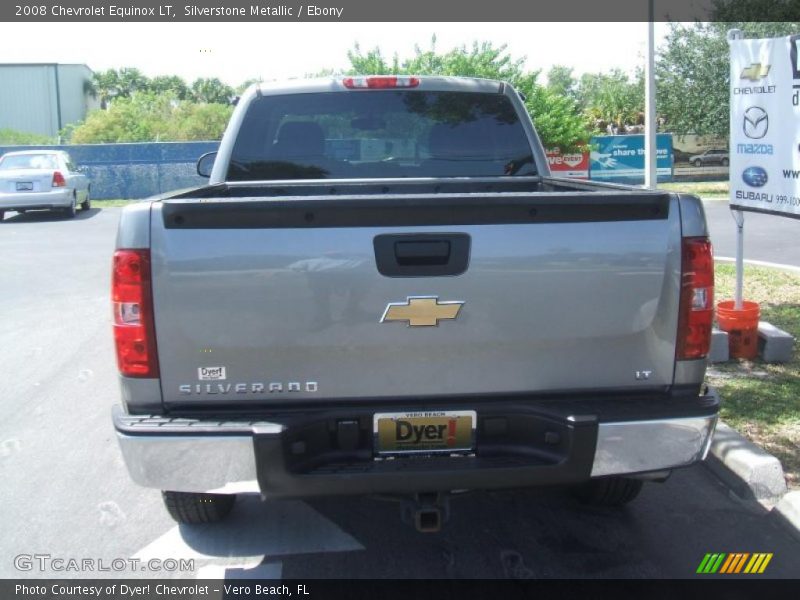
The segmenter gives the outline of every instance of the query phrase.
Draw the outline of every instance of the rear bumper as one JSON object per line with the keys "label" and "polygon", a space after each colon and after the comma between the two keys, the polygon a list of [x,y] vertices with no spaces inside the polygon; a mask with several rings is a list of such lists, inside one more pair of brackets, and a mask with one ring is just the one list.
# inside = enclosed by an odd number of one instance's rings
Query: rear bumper
{"label": "rear bumper", "polygon": [[64,188],[46,192],[0,193],[0,210],[14,210],[18,209],[29,210],[40,209],[63,208],[68,207],[72,204],[73,190],[68,188]]}
{"label": "rear bumper", "polygon": [[350,443],[343,449],[328,413],[295,420],[279,417],[274,419],[174,418],[166,416],[128,415],[117,406],[112,415],[125,462],[134,481],[145,487],[175,491],[229,493],[259,492],[266,497],[302,497],[343,494],[406,493],[468,489],[494,489],[577,483],[596,477],[647,473],[687,466],[705,459],[717,420],[718,398],[705,395],[698,406],[682,415],[604,420],[593,414],[548,414],[525,404],[478,412],[478,443],[474,456],[373,460],[369,435],[360,437],[364,443]]}

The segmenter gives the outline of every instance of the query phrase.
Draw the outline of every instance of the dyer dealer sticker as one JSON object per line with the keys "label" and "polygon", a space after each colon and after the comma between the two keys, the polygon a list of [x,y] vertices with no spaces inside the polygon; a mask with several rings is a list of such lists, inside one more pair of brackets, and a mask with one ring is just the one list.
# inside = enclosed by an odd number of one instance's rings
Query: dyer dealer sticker
{"label": "dyer dealer sticker", "polygon": [[221,381],[226,379],[226,368],[223,366],[217,366],[215,367],[202,367],[198,368],[198,379],[202,381]]}

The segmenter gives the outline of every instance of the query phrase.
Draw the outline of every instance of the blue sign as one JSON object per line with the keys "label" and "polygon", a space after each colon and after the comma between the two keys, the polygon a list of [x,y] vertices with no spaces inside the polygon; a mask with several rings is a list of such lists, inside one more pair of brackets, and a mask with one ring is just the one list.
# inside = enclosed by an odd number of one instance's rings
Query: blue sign
{"label": "blue sign", "polygon": [[[591,138],[590,167],[589,177],[593,180],[631,184],[642,184],[644,180],[645,153],[644,144],[644,135],[620,135],[616,136],[597,136]],[[657,134],[656,138],[657,170],[657,181],[671,181],[673,172],[672,134]]]}

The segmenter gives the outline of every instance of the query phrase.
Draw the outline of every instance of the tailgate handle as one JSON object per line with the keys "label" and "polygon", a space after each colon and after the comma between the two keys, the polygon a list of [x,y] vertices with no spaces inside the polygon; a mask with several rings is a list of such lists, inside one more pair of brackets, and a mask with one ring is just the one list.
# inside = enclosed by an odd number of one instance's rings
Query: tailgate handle
{"label": "tailgate handle", "polygon": [[470,255],[471,237],[464,233],[432,234],[382,234],[374,238],[376,265],[382,275],[390,277],[428,277],[454,275],[459,275],[467,271]]}
{"label": "tailgate handle", "polygon": [[440,241],[401,241],[395,242],[395,257],[399,265],[443,265],[447,263],[450,257],[450,251],[451,245],[449,241],[442,240]]}

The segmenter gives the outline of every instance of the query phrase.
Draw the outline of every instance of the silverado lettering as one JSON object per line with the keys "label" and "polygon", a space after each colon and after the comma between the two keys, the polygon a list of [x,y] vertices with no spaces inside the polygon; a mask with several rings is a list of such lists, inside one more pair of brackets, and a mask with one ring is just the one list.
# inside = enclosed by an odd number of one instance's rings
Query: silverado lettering
{"label": "silverado lettering", "polygon": [[238,394],[257,394],[268,393],[299,392],[303,391],[311,393],[317,392],[319,387],[317,382],[289,382],[285,383],[279,382],[259,383],[197,384],[183,384],[179,386],[179,393],[184,395],[199,394],[227,394],[232,392]]}

